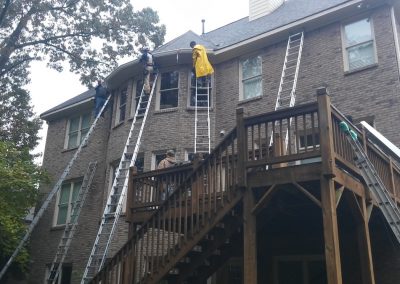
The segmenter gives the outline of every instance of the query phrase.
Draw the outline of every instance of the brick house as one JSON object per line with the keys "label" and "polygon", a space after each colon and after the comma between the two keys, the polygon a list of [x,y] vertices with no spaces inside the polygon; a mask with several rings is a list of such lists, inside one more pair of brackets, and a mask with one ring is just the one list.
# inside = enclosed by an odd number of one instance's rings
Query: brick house
{"label": "brick house", "polygon": [[[193,152],[194,128],[194,81],[191,74],[191,49],[188,43],[193,40],[207,47],[215,71],[211,81],[211,142],[214,147],[225,138],[220,134],[227,133],[237,125],[237,108],[243,108],[245,118],[273,112],[279,85],[289,35],[304,31],[304,41],[296,92],[296,106],[316,101],[315,90],[323,85],[328,87],[332,104],[355,121],[366,120],[396,145],[400,147],[400,84],[399,80],[400,62],[399,34],[400,4],[394,0],[341,0],[319,1],[314,0],[262,1],[250,0],[249,16],[200,36],[190,31],[156,49],[153,54],[159,67],[160,77],[151,103],[137,163],[139,172],[154,170],[167,149],[174,149],[178,160],[187,161]],[[256,238],[258,252],[248,252],[246,246],[247,237],[230,235],[230,239],[246,245],[215,267],[221,269],[206,273],[214,283],[256,283],[254,279],[260,283],[396,283],[400,277],[400,249],[377,210],[373,211],[370,221],[370,245],[360,245],[353,230],[355,221],[344,218],[352,209],[338,207],[340,239],[345,240],[339,244],[333,240],[334,248],[324,245],[323,234],[315,232],[322,228],[305,223],[322,224],[321,216],[307,207],[307,214],[296,217],[296,212],[287,207],[305,200],[284,192],[273,199],[274,206],[260,209]],[[106,80],[113,94],[112,105],[98,124],[90,140],[83,150],[57,196],[33,233],[30,242],[32,261],[29,283],[43,283],[65,226],[70,217],[71,203],[89,162],[97,161],[98,165],[90,192],[79,218],[79,226],[63,267],[62,283],[79,283],[96,235],[103,210],[132,121],[142,84],[142,67],[137,59],[116,68]],[[43,165],[50,173],[55,183],[74,153],[93,120],[93,90],[89,90],[45,112],[40,117],[49,123]],[[134,234],[136,222],[128,200],[109,254],[111,258]],[[167,280],[171,283],[181,283],[193,278],[168,278],[164,275],[154,279]],[[341,256],[324,259],[328,251],[340,252]],[[279,224],[273,222],[268,214],[277,214]],[[394,184],[393,193],[400,192],[399,184]],[[260,189],[255,195],[260,200],[264,194]],[[52,187],[42,187],[43,194]],[[246,211],[243,205],[235,211]],[[142,283],[153,283],[150,278]],[[303,142],[309,138],[303,133]]]}

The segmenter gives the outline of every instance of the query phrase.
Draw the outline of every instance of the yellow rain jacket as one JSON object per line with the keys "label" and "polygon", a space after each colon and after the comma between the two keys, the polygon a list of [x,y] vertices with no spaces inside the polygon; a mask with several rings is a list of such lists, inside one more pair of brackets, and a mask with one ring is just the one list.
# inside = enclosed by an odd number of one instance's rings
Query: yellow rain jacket
{"label": "yellow rain jacket", "polygon": [[201,45],[198,44],[193,47],[192,55],[193,61],[193,67],[195,68],[196,76],[197,78],[210,75],[215,71],[208,60],[207,53],[205,47]]}

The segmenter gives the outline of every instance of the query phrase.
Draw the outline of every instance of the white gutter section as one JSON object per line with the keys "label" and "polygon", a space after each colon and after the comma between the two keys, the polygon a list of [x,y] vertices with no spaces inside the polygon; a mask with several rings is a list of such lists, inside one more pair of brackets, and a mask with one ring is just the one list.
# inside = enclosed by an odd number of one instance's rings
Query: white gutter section
{"label": "white gutter section", "polygon": [[362,3],[365,0],[354,0],[318,13],[304,18],[277,28],[273,30],[263,33],[259,35],[243,41],[224,48],[220,49],[215,52],[215,55],[219,55],[226,52],[237,48],[250,43],[279,33],[284,31],[301,25],[305,23],[316,19],[336,11],[355,5]]}
{"label": "white gutter section", "polygon": [[361,125],[376,139],[380,142],[392,152],[393,154],[397,155],[397,158],[400,159],[400,149],[386,138],[374,128],[366,122],[365,121],[361,121]]}

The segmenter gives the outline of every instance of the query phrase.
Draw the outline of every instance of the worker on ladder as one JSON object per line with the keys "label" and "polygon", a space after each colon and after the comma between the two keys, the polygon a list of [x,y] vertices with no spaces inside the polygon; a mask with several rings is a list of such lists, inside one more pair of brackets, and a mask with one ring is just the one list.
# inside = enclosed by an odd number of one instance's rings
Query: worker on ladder
{"label": "worker on ladder", "polygon": [[[104,87],[101,80],[98,80],[97,85],[95,88],[95,115],[94,113],[95,118],[97,117],[107,99],[108,92],[107,88]],[[104,112],[100,115],[103,117],[104,117]]]}
{"label": "worker on ladder", "polygon": [[195,41],[191,41],[190,44],[191,49],[192,47],[192,55],[194,72],[197,78],[211,75],[214,71],[214,70],[208,59],[207,54],[205,47],[201,45],[196,43]]}
{"label": "worker on ladder", "polygon": [[154,71],[154,61],[153,56],[150,51],[148,47],[144,47],[140,50],[142,54],[139,61],[144,64],[144,68],[143,72],[144,74],[143,89],[146,95],[150,94],[151,88],[151,84],[150,80],[151,75]]}

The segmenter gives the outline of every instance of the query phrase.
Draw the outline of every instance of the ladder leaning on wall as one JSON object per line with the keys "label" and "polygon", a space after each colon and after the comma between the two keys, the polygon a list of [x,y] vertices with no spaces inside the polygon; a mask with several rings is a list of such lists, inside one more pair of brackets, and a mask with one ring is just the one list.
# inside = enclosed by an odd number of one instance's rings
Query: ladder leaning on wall
{"label": "ladder leaning on wall", "polygon": [[61,238],[54,258],[49,270],[50,272],[47,279],[47,283],[56,283],[57,279],[62,268],[62,265],[67,254],[73,238],[77,228],[79,215],[86,198],[94,176],[97,166],[97,162],[90,162],[83,179],[82,184],[78,193],[75,201],[73,205],[70,221],[65,226],[63,234]]}
{"label": "ladder leaning on wall", "polygon": [[356,157],[355,162],[361,173],[368,188],[373,194],[382,212],[397,240],[400,244],[400,211],[395,202],[390,196],[390,194],[377,172],[374,166],[365,152],[363,147],[358,140],[357,135],[354,131],[350,130],[346,122],[341,122],[340,125],[341,130],[345,133],[348,140],[353,150]]}
{"label": "ladder leaning on wall", "polygon": [[19,253],[23,247],[25,243],[29,238],[33,230],[36,226],[55,195],[59,190],[66,177],[67,177],[76,159],[77,159],[83,148],[87,143],[97,124],[101,115],[107,106],[110,100],[111,96],[110,94],[106,100],[100,111],[96,117],[84,139],[81,142],[78,148],[64,170],[61,176],[47,196],[45,200],[33,219],[24,236],[11,256],[4,267],[2,269],[0,273],[0,279],[4,276],[7,270],[12,263],[15,258]]}
{"label": "ladder leaning on wall", "polygon": [[[211,149],[210,128],[210,96],[211,76],[206,76],[204,77],[196,78],[195,81],[196,86],[195,87],[195,134],[194,149],[194,153],[210,153]],[[199,93],[199,82],[201,86],[200,89],[202,90],[206,89],[206,93]],[[206,86],[204,89],[204,83]]]}
{"label": "ladder leaning on wall", "polygon": [[[292,107],[295,105],[296,97],[296,90],[300,64],[303,46],[304,38],[304,32],[300,32],[295,34],[290,35],[288,39],[285,57],[277,96],[274,111],[278,110],[282,108]],[[291,118],[288,125],[284,125],[284,132],[286,132],[284,143],[286,150],[288,145],[288,128],[291,123]],[[273,136],[272,134],[269,146],[273,145]]]}
{"label": "ladder leaning on wall", "polygon": [[[156,72],[150,94],[146,95],[143,88],[139,99],[135,114],[123,152],[107,201],[101,220],[100,226],[82,278],[81,283],[88,283],[102,267],[106,259],[108,250],[117,225],[127,191],[128,186],[129,168],[135,165],[141,142],[141,138],[157,81],[158,75]],[[138,116],[143,116],[140,125],[140,130],[136,139],[133,134]]]}

